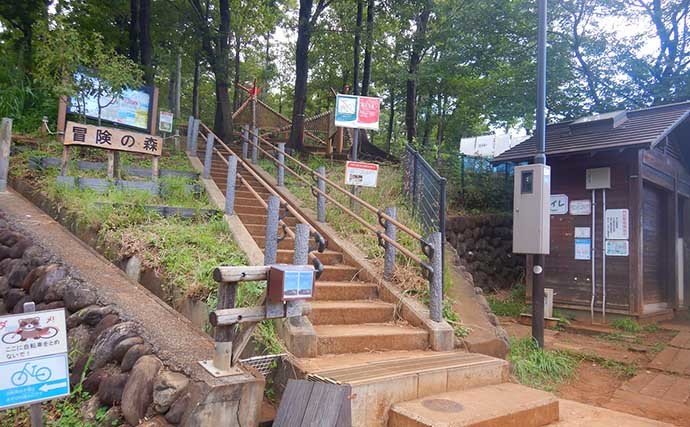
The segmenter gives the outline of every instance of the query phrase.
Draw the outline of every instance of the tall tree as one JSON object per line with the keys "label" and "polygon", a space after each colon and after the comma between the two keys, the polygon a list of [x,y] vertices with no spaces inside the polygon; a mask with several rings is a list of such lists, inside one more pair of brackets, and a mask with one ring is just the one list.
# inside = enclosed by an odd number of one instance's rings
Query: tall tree
{"label": "tall tree", "polygon": [[144,71],[144,80],[146,84],[152,86],[154,83],[154,74],[152,58],[153,54],[152,50],[153,50],[151,39],[151,0],[140,0],[139,19],[139,27],[141,64]]}
{"label": "tall tree", "polygon": [[354,95],[359,95],[360,93],[359,87],[360,65],[361,36],[362,32],[363,10],[363,0],[357,0],[356,19],[356,25],[354,37],[353,60],[353,82],[352,86]]}
{"label": "tall tree", "polygon": [[361,92],[363,96],[368,96],[371,79],[371,67],[373,43],[374,18],[375,10],[375,0],[368,0],[367,7],[366,34],[365,47],[365,51],[363,69],[362,87]]}
{"label": "tall tree", "polygon": [[296,67],[292,121],[289,143],[289,146],[299,151],[303,150],[304,136],[304,124],[307,95],[307,86],[309,70],[309,47],[313,29],[320,16],[330,3],[330,0],[319,0],[313,11],[314,0],[300,0],[298,28],[298,34],[295,51],[296,55]]}
{"label": "tall tree", "polygon": [[417,134],[416,124],[417,114],[417,74],[420,63],[422,59],[424,50],[426,46],[426,37],[431,11],[431,0],[423,0],[422,9],[415,18],[415,30],[409,56],[408,75],[406,85],[406,108],[405,117],[407,140],[409,144],[413,143]]}
{"label": "tall tree", "polygon": [[135,62],[139,62],[140,54],[140,48],[139,41],[140,37],[139,0],[130,0],[130,12],[129,35],[129,58]]}

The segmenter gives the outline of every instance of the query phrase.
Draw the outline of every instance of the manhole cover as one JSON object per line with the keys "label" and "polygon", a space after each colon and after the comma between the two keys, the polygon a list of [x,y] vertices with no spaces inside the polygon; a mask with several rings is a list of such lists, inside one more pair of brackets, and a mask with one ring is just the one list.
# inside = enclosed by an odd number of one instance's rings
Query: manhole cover
{"label": "manhole cover", "polygon": [[451,400],[443,399],[429,399],[422,401],[422,405],[426,408],[434,411],[443,412],[447,412],[451,413],[454,412],[460,412],[465,408],[459,403]]}

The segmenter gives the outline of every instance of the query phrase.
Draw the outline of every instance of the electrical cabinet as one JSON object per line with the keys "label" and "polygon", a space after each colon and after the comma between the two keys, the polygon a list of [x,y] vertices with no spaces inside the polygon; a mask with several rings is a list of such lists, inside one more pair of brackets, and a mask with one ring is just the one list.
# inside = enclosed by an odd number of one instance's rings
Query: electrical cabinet
{"label": "electrical cabinet", "polygon": [[514,177],[514,201],[513,224],[513,252],[524,254],[548,254],[550,250],[550,208],[551,174],[550,167],[542,164],[516,166]]}

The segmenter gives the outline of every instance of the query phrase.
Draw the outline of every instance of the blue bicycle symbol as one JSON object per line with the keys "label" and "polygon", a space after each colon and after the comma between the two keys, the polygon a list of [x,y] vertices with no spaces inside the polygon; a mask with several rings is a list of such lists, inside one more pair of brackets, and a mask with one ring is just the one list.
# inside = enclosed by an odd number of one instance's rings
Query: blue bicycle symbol
{"label": "blue bicycle symbol", "polygon": [[40,368],[36,365],[31,365],[30,363],[26,363],[21,371],[14,372],[11,377],[11,382],[16,386],[21,386],[25,384],[30,377],[35,378],[39,382],[45,382],[49,380],[53,372],[47,367],[40,367]]}

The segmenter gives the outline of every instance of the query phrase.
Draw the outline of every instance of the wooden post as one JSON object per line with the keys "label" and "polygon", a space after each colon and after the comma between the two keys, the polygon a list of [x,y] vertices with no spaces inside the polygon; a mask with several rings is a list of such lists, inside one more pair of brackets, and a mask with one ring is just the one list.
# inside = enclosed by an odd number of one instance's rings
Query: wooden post
{"label": "wooden post", "polygon": [[339,127],[336,133],[335,137],[337,141],[336,149],[338,154],[342,154],[344,146],[344,131],[342,127]]}
{"label": "wooden post", "polygon": [[327,122],[326,139],[326,154],[330,157],[333,153],[333,149],[331,135],[331,127],[330,114]]}
{"label": "wooden post", "polygon": [[116,165],[115,152],[111,150],[107,150],[107,176],[110,180],[114,178]]}
{"label": "wooden post", "polygon": [[[214,367],[219,370],[226,371],[230,370],[232,362],[232,342],[235,334],[234,326],[217,326],[215,329],[214,340],[215,338],[215,349],[213,363]],[[237,289],[237,282],[231,282],[229,283],[221,283],[219,284],[217,309],[223,309],[234,308],[236,299]]]}
{"label": "wooden post", "polygon": [[152,98],[151,102],[152,102],[151,114],[150,123],[150,134],[155,136],[157,133],[158,108],[158,103],[159,91],[158,87],[154,86],[153,91]]}
{"label": "wooden post", "polygon": [[66,127],[67,102],[67,98],[63,96],[59,98],[58,112],[56,128],[56,132],[60,141],[64,140],[64,134]]}
{"label": "wooden post", "polygon": [[8,118],[3,118],[0,127],[0,192],[6,192],[9,169],[9,162],[11,143],[12,123],[12,119]]}
{"label": "wooden post", "polygon": [[159,156],[153,156],[152,161],[152,180],[154,181],[158,181],[159,175]]}
{"label": "wooden post", "polygon": [[63,176],[67,176],[69,167],[70,151],[70,147],[69,145],[65,145],[64,144],[63,149],[61,164],[61,168],[60,175]]}

